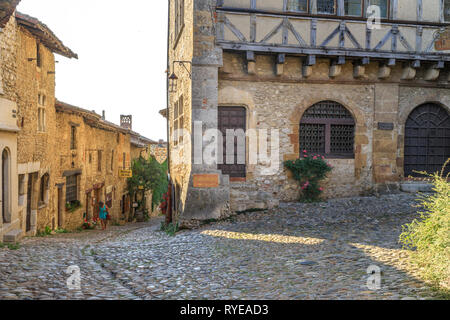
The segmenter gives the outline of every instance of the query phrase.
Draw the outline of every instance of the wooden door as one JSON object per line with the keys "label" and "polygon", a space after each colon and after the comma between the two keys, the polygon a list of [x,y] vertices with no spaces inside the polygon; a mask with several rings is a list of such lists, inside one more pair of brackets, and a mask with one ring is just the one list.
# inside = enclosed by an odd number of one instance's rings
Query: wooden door
{"label": "wooden door", "polygon": [[31,216],[32,204],[33,176],[34,175],[30,174],[28,175],[27,194],[27,202],[26,221],[26,230],[27,232],[31,231]]}
{"label": "wooden door", "polygon": [[[230,176],[230,178],[246,178],[246,164],[238,164],[238,137],[235,136],[234,141],[234,164],[227,164],[226,159],[227,155],[226,148],[226,131],[229,129],[235,130],[242,129],[245,133],[246,129],[246,109],[242,107],[219,107],[218,116],[218,127],[222,134],[223,140],[223,164],[218,165],[219,170],[222,170],[222,173]],[[245,156],[245,137],[244,139],[244,158]]]}
{"label": "wooden door", "polygon": [[63,213],[64,215],[64,209],[63,196],[62,187],[58,187],[57,192],[57,200],[58,206],[57,204],[58,216],[58,228],[62,229],[64,226],[64,218]]}
{"label": "wooden door", "polygon": [[[424,171],[430,173],[440,172],[445,162],[450,156],[450,115],[444,108],[436,104],[429,103],[420,106],[413,110],[407,120],[405,127],[405,143],[404,166],[405,176],[415,176],[424,177],[419,172]],[[450,172],[450,167],[446,167],[445,173]]]}

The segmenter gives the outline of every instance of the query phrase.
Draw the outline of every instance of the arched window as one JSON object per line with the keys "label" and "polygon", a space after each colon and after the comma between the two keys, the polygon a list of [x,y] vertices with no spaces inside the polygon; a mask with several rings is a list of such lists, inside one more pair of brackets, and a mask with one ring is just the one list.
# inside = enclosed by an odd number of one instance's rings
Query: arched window
{"label": "arched window", "polygon": [[2,213],[3,223],[7,223],[11,222],[10,219],[10,213],[11,209],[10,204],[10,166],[11,168],[10,159],[10,155],[8,150],[4,149],[2,153],[2,167],[1,165],[2,170],[1,175],[2,197]]}
{"label": "arched window", "polygon": [[306,150],[310,153],[324,155],[329,158],[354,158],[354,146],[355,124],[354,118],[348,110],[340,104],[333,101],[323,101],[312,106],[304,114],[300,124],[300,150]]}

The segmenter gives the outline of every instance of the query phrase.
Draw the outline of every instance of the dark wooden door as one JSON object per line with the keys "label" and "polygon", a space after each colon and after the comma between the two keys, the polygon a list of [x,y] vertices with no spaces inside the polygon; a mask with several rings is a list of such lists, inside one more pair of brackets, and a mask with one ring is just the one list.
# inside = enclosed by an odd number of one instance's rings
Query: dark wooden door
{"label": "dark wooden door", "polygon": [[[413,110],[407,120],[405,127],[405,161],[404,166],[405,176],[423,177],[424,176],[415,171],[424,171],[430,173],[440,172],[447,159],[450,158],[450,114],[442,107],[436,104],[428,103],[420,106]],[[450,172],[450,168],[446,167],[446,173]]]}
{"label": "dark wooden door", "polygon": [[27,202],[26,221],[26,230],[27,232],[31,231],[31,217],[32,203],[33,175],[31,174],[28,175],[27,194]]}
{"label": "dark wooden door", "polygon": [[[219,129],[222,133],[223,141],[223,164],[218,165],[219,170],[221,170],[223,174],[229,175],[231,179],[232,178],[246,178],[246,164],[238,164],[238,138],[239,137],[235,136],[234,141],[234,164],[227,164],[226,159],[227,154],[226,149],[226,133],[227,129],[237,130],[242,129],[245,133],[246,129],[246,109],[242,107],[219,107],[218,116],[218,123]],[[244,139],[244,147],[243,154],[245,160],[245,153],[246,155],[245,146],[245,136]]]}
{"label": "dark wooden door", "polygon": [[58,210],[58,228],[62,229],[64,226],[64,220],[63,212],[64,214],[63,207],[63,192],[62,187],[58,187],[57,190],[57,194],[58,200],[57,198],[58,204],[57,208]]}

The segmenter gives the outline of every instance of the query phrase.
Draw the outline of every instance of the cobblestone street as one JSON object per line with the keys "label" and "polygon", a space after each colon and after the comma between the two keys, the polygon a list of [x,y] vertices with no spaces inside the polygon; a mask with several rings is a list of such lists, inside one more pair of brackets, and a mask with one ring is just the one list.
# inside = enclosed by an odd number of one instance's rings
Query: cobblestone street
{"label": "cobblestone street", "polygon": [[[24,240],[18,250],[0,249],[0,299],[255,299],[416,299],[433,298],[425,284],[414,276],[415,272],[406,260],[407,256],[398,243],[401,226],[415,218],[414,195],[400,194],[390,196],[333,200],[325,203],[311,204],[289,203],[273,211],[242,214],[230,221],[210,224],[198,230],[182,231],[172,238],[159,230],[160,218],[144,224],[133,224],[122,227],[111,227],[107,232],[97,231],[58,235],[45,238],[31,238]],[[73,292],[66,288],[66,268],[73,265],[79,266],[81,271],[81,292]],[[380,290],[370,291],[367,287],[367,267],[377,264],[382,270]]]}

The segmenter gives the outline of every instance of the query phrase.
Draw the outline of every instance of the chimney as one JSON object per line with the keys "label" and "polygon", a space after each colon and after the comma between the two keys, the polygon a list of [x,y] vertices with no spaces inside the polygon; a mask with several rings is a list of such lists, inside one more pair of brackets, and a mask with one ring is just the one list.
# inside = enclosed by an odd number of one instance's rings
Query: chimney
{"label": "chimney", "polygon": [[121,115],[120,118],[120,126],[123,128],[130,130],[132,130],[132,115]]}
{"label": "chimney", "polygon": [[106,119],[105,114],[105,110],[103,110],[102,113],[102,120],[105,120]]}

